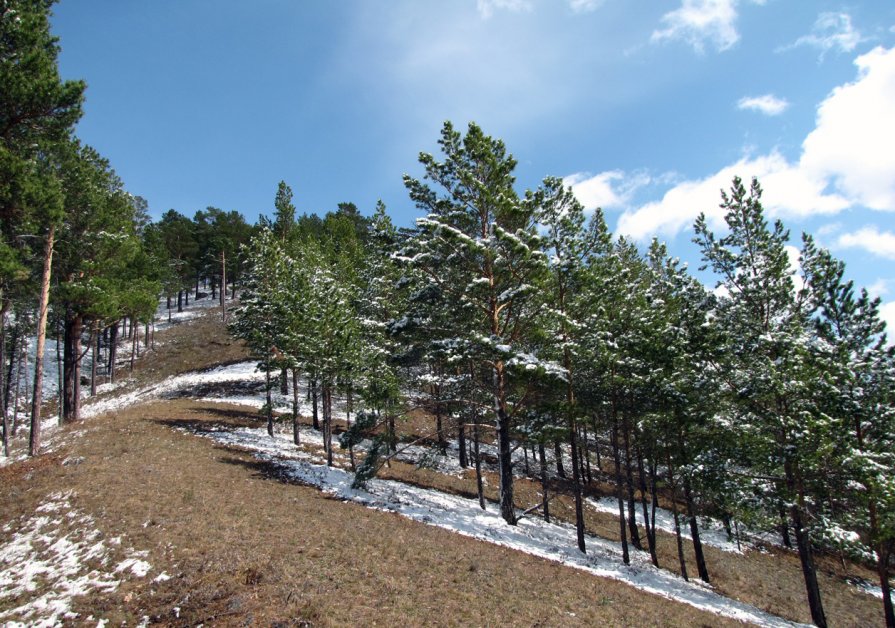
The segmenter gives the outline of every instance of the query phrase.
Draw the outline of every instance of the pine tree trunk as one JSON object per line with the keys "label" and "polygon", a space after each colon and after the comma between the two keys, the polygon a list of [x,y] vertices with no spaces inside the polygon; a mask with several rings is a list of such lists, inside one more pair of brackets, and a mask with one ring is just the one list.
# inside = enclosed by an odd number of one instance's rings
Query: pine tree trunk
{"label": "pine tree trunk", "polygon": [[477,493],[479,504],[482,510],[486,510],[486,505],[483,490],[483,484],[481,468],[480,441],[480,432],[478,411],[474,408],[473,413],[474,424],[473,439]]}
{"label": "pine tree trunk", "polygon": [[581,485],[581,477],[578,456],[578,446],[576,436],[577,428],[572,419],[569,431],[570,446],[572,458],[573,477],[572,481],[575,506],[576,526],[576,533],[578,549],[583,553],[586,553],[585,536],[585,531]]}
{"label": "pine tree trunk", "polygon": [[79,420],[79,405],[78,401],[80,385],[80,370],[81,338],[83,327],[83,319],[81,315],[73,313],[69,308],[65,315],[63,374],[63,403],[61,416],[64,423],[71,423]]}
{"label": "pine tree trunk", "polygon": [[346,430],[351,429],[351,415],[353,411],[353,383],[348,381],[346,392]]}
{"label": "pine tree trunk", "polygon": [[812,552],[810,536],[804,525],[802,516],[804,500],[800,473],[797,464],[788,456],[784,461],[784,475],[789,493],[796,497],[790,508],[790,514],[794,529],[799,557],[805,583],[810,612],[815,625],[821,628],[826,628],[827,624],[823,608]]}
{"label": "pine tree trunk", "polygon": [[318,386],[316,380],[311,380],[312,410],[312,424],[314,429],[319,431],[320,427],[318,411]]}
{"label": "pine tree trunk", "polygon": [[133,320],[131,324],[132,343],[130,359],[129,372],[133,372],[138,343],[138,334],[134,332]]}
{"label": "pine tree trunk", "polygon": [[30,387],[28,357],[28,340],[26,336],[23,340],[21,348],[21,355],[19,363],[19,368],[16,377],[16,384],[14,406],[13,421],[11,435],[16,436],[19,425],[18,415],[19,409],[20,384],[22,376],[24,376],[25,382],[25,388],[24,392],[25,400],[25,406],[29,406],[29,395]]}
{"label": "pine tree trunk", "polygon": [[501,516],[508,524],[515,525],[517,521],[514,506],[513,491],[512,456],[510,433],[510,420],[506,411],[505,402],[506,387],[504,367],[502,361],[498,361],[493,370],[493,387],[494,407],[497,423],[499,482],[499,495]]}
{"label": "pine tree trunk", "polygon": [[324,442],[327,458],[327,466],[333,466],[332,435],[332,390],[330,384],[324,383],[323,388],[323,407],[324,429]]}
{"label": "pine tree trunk", "polygon": [[[12,332],[8,351],[9,357],[9,365],[4,387],[2,392],[3,396],[3,407],[8,410],[10,406],[10,396],[12,392],[12,381],[14,374],[17,383],[18,381],[18,370],[16,367],[21,363],[19,358],[20,350],[19,346],[20,340],[19,326],[18,321],[12,328]],[[0,368],[2,368],[3,364],[0,364]]]}
{"label": "pine tree trunk", "polygon": [[[178,292],[177,299],[177,312],[179,313],[183,312],[183,290],[179,290]],[[169,319],[170,321],[170,317],[169,315]]]}
{"label": "pine tree trunk", "polygon": [[543,442],[538,442],[538,450],[540,469],[540,475],[542,491],[542,509],[545,522],[549,523],[550,521],[548,489],[548,477],[546,456],[545,447]]}
{"label": "pine tree trunk", "polygon": [[40,450],[41,426],[40,422],[41,412],[43,374],[43,354],[45,346],[51,272],[54,247],[55,225],[51,225],[46,238],[40,295],[38,308],[37,341],[35,361],[34,391],[32,396],[31,419],[31,431],[29,441],[29,455],[34,456],[39,454]]}
{"label": "pine tree trunk", "polygon": [[63,415],[63,410],[65,401],[64,396],[63,376],[64,372],[62,351],[64,330],[60,329],[65,326],[61,319],[56,322],[56,336],[55,340],[56,354],[57,380],[57,413],[61,422]]}
{"label": "pine tree trunk", "polygon": [[582,457],[585,463],[585,469],[587,481],[588,484],[592,484],[593,478],[591,468],[591,462],[589,453],[590,451],[588,433],[586,422],[582,422],[581,428],[583,433],[582,438]]}
{"label": "pine tree trunk", "polygon": [[597,470],[601,473],[603,472],[602,468],[601,449],[601,444],[599,436],[599,432],[597,428],[597,423],[595,418],[592,419],[593,425],[593,430],[595,443],[595,447]]}
{"label": "pine tree trunk", "polygon": [[784,546],[789,549],[793,548],[789,532],[789,528],[786,511],[782,501],[779,507],[780,531]]}
{"label": "pine tree trunk", "polygon": [[794,504],[791,508],[791,514],[794,526],[797,546],[808,598],[809,608],[814,624],[820,628],[826,628],[827,625],[824,612],[812,554],[810,536],[804,528],[799,506]]}
{"label": "pine tree trunk", "polygon": [[629,418],[626,413],[623,422],[623,435],[625,451],[625,481],[627,490],[628,522],[632,544],[638,550],[643,550],[636,521],[636,504],[631,455],[632,451],[630,441],[630,427]]}
{"label": "pine tree trunk", "polygon": [[615,470],[616,492],[619,514],[619,519],[620,541],[622,545],[623,555],[623,561],[625,565],[630,564],[629,550],[627,539],[624,495],[624,487],[620,453],[619,449],[618,422],[617,416],[613,413],[611,436],[611,444],[613,453]]}
{"label": "pine tree trunk", "polygon": [[675,528],[675,534],[680,568],[682,577],[687,581],[689,580],[687,570],[679,517],[677,496],[678,498],[674,467],[669,457],[667,461],[669,477],[669,483],[671,491],[671,501],[672,511]]}
{"label": "pine tree trunk", "polygon": [[119,330],[118,323],[116,322],[111,325],[109,332],[109,343],[108,350],[109,354],[108,359],[108,369],[109,383],[114,383],[115,379],[115,370],[117,357],[118,341]]}
{"label": "pine tree trunk", "polygon": [[732,529],[731,524],[731,516],[729,512],[724,511],[721,516],[723,525],[727,538],[728,542],[732,542],[734,538]]}
{"label": "pine tree trunk", "polygon": [[585,534],[581,484],[581,467],[579,459],[579,449],[577,439],[578,429],[574,414],[575,398],[572,386],[572,368],[569,352],[566,348],[564,360],[565,366],[569,374],[566,387],[567,419],[567,425],[571,455],[571,462],[573,473],[572,481],[575,507],[577,547],[582,553],[586,553]]}
{"label": "pine tree trunk", "polygon": [[[441,402],[441,392],[440,388],[437,384],[432,386],[431,391],[434,402],[434,411],[436,423],[436,439],[437,445],[441,451],[445,451],[447,444],[444,437],[443,422],[443,406]],[[433,374],[439,377],[443,374],[439,369],[433,369]]]}
{"label": "pine tree trunk", "polygon": [[672,511],[675,527],[675,533],[677,549],[681,574],[685,581],[689,581],[689,579],[687,571],[680,525],[676,496],[674,496],[672,500]]}
{"label": "pine tree trunk", "polygon": [[884,610],[884,615],[887,628],[895,628],[895,609],[893,609],[892,595],[890,583],[889,571],[888,567],[893,547],[892,541],[880,542],[876,550],[877,556],[877,569],[879,577],[882,594]]}
{"label": "pine tree trunk", "polygon": [[90,391],[91,397],[95,397],[97,394],[97,364],[99,357],[99,344],[100,340],[99,325],[99,321],[94,321],[94,329],[91,338],[92,359],[91,366],[91,393]]}
{"label": "pine tree trunk", "polygon": [[648,547],[653,564],[657,566],[658,561],[656,551],[656,533],[649,516],[647,495],[646,474],[643,461],[642,449],[638,446],[636,449],[638,466],[639,488],[641,495],[641,505],[643,514],[645,533],[646,534]]}
{"label": "pine tree trunk", "polygon": [[7,314],[9,307],[9,302],[5,299],[0,299],[3,303],[0,306],[0,395],[0,414],[2,414],[2,440],[4,456],[9,457],[9,451],[8,445],[9,435],[9,427],[7,407],[8,397],[5,392],[9,388],[4,378],[5,372],[6,350],[6,326]]}
{"label": "pine tree trunk", "polygon": [[[651,506],[650,511],[650,526],[653,536],[653,550],[655,550],[656,532],[656,513],[658,504],[657,481],[657,461],[651,460],[649,465],[650,485]],[[652,551],[651,556],[654,566],[659,567],[658,554]]]}
{"label": "pine tree trunk", "polygon": [[280,373],[280,395],[287,395],[289,391],[288,386],[288,371],[287,367],[282,367]]}
{"label": "pine tree trunk", "polygon": [[293,401],[293,410],[292,414],[293,424],[293,438],[295,446],[300,444],[299,402],[298,375],[296,369],[293,369],[292,385]]}
{"label": "pine tree trunk", "polygon": [[270,369],[268,365],[265,370],[266,407],[267,429],[268,434],[272,438],[274,437],[273,414],[272,407],[271,384]]}
{"label": "pine tree trunk", "polygon": [[685,476],[683,482],[684,494],[686,503],[690,529],[695,558],[700,579],[707,583],[711,582],[710,581],[702,545],[700,535],[693,496],[689,478]]}
{"label": "pine tree trunk", "polygon": [[226,299],[227,286],[226,263],[226,255],[224,250],[221,251],[221,278],[220,301],[222,316],[222,320],[225,324],[227,320]]}
{"label": "pine tree trunk", "polygon": [[387,430],[389,438],[388,445],[388,451],[391,453],[397,453],[397,441],[395,417],[394,412],[387,412]]}
{"label": "pine tree trunk", "polygon": [[469,465],[466,448],[465,425],[462,419],[460,419],[458,427],[458,437],[459,463],[462,469],[466,469]]}
{"label": "pine tree trunk", "polygon": [[554,451],[556,467],[558,477],[565,479],[566,475],[563,464],[563,455],[560,441],[556,440],[554,443]]}

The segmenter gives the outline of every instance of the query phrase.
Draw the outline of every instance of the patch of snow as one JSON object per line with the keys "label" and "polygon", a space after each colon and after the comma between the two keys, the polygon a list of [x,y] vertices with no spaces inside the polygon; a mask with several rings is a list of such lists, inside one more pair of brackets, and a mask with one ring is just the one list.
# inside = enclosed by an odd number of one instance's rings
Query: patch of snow
{"label": "patch of snow", "polygon": [[[726,532],[717,525],[706,526],[707,519],[700,519],[700,539],[702,544],[711,546],[730,553],[742,553],[737,546],[736,540],[728,540]],[[586,503],[595,510],[617,516],[619,510],[617,498],[605,497],[600,499],[586,498]],[[675,532],[673,513],[666,509],[657,507],[655,523],[657,529],[674,536]],[[682,538],[690,539],[689,524],[683,515],[679,514]],[[635,510],[637,525],[644,526],[642,507],[637,502]],[[627,517],[628,510],[627,502],[624,502]],[[741,546],[746,543],[741,538]]]}
{"label": "patch of snow", "polygon": [[[35,515],[26,521],[0,545],[0,606],[10,605],[0,613],[0,623],[18,621],[33,625],[56,625],[69,615],[72,598],[97,590],[108,591],[116,588],[120,582],[113,576],[87,563],[103,565],[107,560],[106,549],[90,517],[69,509],[68,494],[57,494],[36,509]],[[78,525],[77,535],[64,533],[59,529],[60,520],[39,513],[58,515],[65,511],[75,512],[74,522]]]}
{"label": "patch of snow", "polygon": [[136,558],[129,558],[116,565],[115,572],[129,571],[138,577],[145,577],[151,569],[151,565],[147,562]]}
{"label": "patch of snow", "polygon": [[[114,571],[105,568],[109,561],[109,553],[91,517],[70,506],[71,492],[54,494],[36,508],[31,517],[5,528],[6,533],[0,545],[0,626],[57,626],[77,617],[70,609],[73,597],[99,591],[110,592],[119,586],[123,563]],[[126,568],[135,575],[145,576],[150,566],[144,561],[135,561]],[[69,531],[62,530],[63,520]],[[101,618],[98,625],[105,625]]]}

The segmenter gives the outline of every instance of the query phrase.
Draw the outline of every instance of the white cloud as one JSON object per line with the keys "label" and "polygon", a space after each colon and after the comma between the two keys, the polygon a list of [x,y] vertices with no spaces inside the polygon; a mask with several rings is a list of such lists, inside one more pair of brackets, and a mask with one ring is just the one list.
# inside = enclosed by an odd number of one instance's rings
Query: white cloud
{"label": "white cloud", "polygon": [[800,166],[820,176],[831,178],[841,192],[856,202],[877,210],[895,211],[895,142],[895,67],[895,48],[888,50],[878,47],[856,59],[859,75],[856,81],[836,88],[818,108],[816,129],[805,138]]}
{"label": "white cloud", "polygon": [[569,5],[572,11],[576,13],[585,13],[594,11],[604,4],[604,0],[569,0]]}
{"label": "white cloud", "polygon": [[790,106],[787,100],[779,98],[771,94],[754,97],[744,97],[739,100],[737,105],[738,109],[756,111],[764,114],[768,116],[775,116],[781,114]]}
{"label": "white cloud", "polygon": [[735,26],[737,17],[736,0],[683,0],[681,7],[664,15],[661,19],[666,28],[652,32],[651,42],[659,42],[667,40],[680,40],[687,43],[700,53],[704,52],[705,43],[710,41],[718,51],[727,50],[737,43],[739,36]]}
{"label": "white cloud", "polygon": [[821,51],[821,60],[829,50],[837,50],[841,52],[851,52],[862,40],[861,34],[852,24],[850,15],[843,13],[824,12],[819,15],[810,34],[801,37],[792,44],[779,49],[783,51],[802,46],[814,47]]}
{"label": "white cloud", "polygon": [[[642,187],[651,183],[655,180],[643,171],[629,174],[619,170],[612,170],[593,175],[584,172],[576,173],[564,177],[563,182],[565,186],[571,186],[574,194],[580,203],[588,210],[594,209],[598,207],[604,209],[620,209],[628,206],[635,192]],[[658,178],[660,182],[665,180],[665,176]]]}
{"label": "white cloud", "polygon": [[895,340],[895,301],[891,301],[886,303],[881,304],[879,312],[880,312],[880,317],[886,322],[888,339],[891,345]]}
{"label": "white cloud", "polygon": [[895,83],[895,49],[878,48],[857,58],[855,63],[859,70],[857,81],[836,88],[818,107],[816,127],[804,140],[800,160],[791,163],[776,150],[765,156],[746,157],[702,179],[685,181],[668,190],[662,199],[624,212],[618,222],[617,231],[643,241],[658,233],[671,236],[690,226],[699,212],[705,212],[713,228],[723,227],[719,191],[728,189],[734,174],[747,181],[753,176],[758,177],[764,190],[763,203],[770,214],[805,217],[810,215],[833,214],[857,204],[876,210],[895,211],[895,151],[889,150],[895,143]]}
{"label": "white cloud", "polygon": [[845,248],[860,248],[878,256],[890,259],[895,259],[895,233],[888,231],[880,231],[874,226],[866,226],[855,232],[841,234],[837,241],[839,246]]}
{"label": "white cloud", "polygon": [[621,206],[623,201],[620,195],[613,186],[613,181],[624,181],[624,173],[618,170],[604,172],[592,177],[589,173],[577,173],[563,177],[564,186],[571,186],[576,198],[586,209],[594,209],[598,207],[606,209]]}
{"label": "white cloud", "polygon": [[704,212],[712,228],[723,227],[723,211],[719,208],[721,190],[728,190],[734,176],[740,176],[747,186],[752,176],[758,177],[764,191],[763,204],[770,213],[802,216],[818,213],[835,213],[850,205],[846,198],[825,193],[825,181],[809,178],[805,172],[792,165],[777,151],[768,155],[755,158],[744,158],[703,179],[682,182],[666,192],[663,198],[622,214],[617,227],[619,232],[639,240],[645,240],[657,233],[672,236],[691,225],[700,212]]}
{"label": "white cloud", "polygon": [[888,288],[889,281],[885,279],[877,279],[874,283],[867,286],[866,288],[868,292],[871,296],[877,297],[881,297],[889,293],[889,286]]}
{"label": "white cloud", "polygon": [[529,0],[477,0],[477,8],[480,15],[483,19],[487,19],[491,17],[495,10],[506,10],[512,12],[527,12],[532,10],[534,4]]}

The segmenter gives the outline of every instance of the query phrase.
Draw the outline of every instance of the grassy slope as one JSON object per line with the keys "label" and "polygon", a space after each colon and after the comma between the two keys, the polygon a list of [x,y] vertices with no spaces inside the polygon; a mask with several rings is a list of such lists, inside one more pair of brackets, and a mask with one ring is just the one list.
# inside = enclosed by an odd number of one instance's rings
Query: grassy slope
{"label": "grassy slope", "polygon": [[[384,513],[330,499],[314,489],[280,482],[269,468],[247,455],[171,429],[182,421],[244,423],[257,420],[244,410],[179,398],[142,405],[90,420],[90,429],[69,448],[84,460],[78,465],[61,465],[68,451],[0,470],[0,524],[31,512],[53,490],[74,489],[72,504],[95,518],[106,537],[123,535],[135,549],[148,550],[154,574],[164,571],[174,578],[158,584],[135,578],[110,594],[95,594],[77,601],[74,610],[132,624],[145,615],[161,623],[192,625],[197,623],[265,625],[306,621],[312,624],[473,624],[556,625],[561,624],[726,625],[724,620],[611,581]],[[754,553],[740,559],[714,552],[708,556],[718,589],[738,592],[740,598],[797,620],[807,620],[795,558]],[[158,335],[163,346],[143,361],[133,377],[142,385],[174,374],[244,358],[245,350],[230,341],[213,315]],[[850,592],[827,577],[824,593],[833,625],[870,625],[878,620],[877,603],[869,596]],[[395,464],[390,473],[405,479],[465,491],[469,482]],[[616,533],[610,517],[594,513],[587,527],[610,538]],[[663,540],[663,563],[673,564],[671,538]],[[520,484],[519,497],[534,500],[534,487]]]}

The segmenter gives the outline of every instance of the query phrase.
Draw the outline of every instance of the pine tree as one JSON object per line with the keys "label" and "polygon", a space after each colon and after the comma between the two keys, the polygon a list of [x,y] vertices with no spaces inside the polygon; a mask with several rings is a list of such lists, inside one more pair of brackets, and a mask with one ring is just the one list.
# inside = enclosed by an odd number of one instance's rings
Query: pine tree
{"label": "pine tree", "polygon": [[473,122],[464,137],[449,123],[444,124],[439,144],[446,158],[442,163],[426,153],[419,156],[427,177],[439,190],[408,176],[403,179],[412,199],[427,215],[416,220],[418,232],[399,257],[425,276],[430,286],[466,311],[474,312],[474,317],[445,321],[446,327],[431,330],[433,338],[449,351],[450,363],[463,364],[470,361],[490,373],[489,389],[493,401],[492,414],[497,436],[501,515],[507,523],[514,524],[512,442],[515,419],[525,407],[526,392],[514,390],[514,372],[545,370],[562,371],[558,365],[545,363],[524,350],[524,341],[529,329],[536,285],[546,274],[546,257],[540,252],[532,204],[522,202],[513,187],[515,162],[501,141],[486,136]]}
{"label": "pine tree", "polygon": [[[56,39],[50,35],[49,17],[52,0],[11,0],[0,6],[0,109],[0,364],[5,357],[6,316],[15,292],[26,287],[27,268],[42,268],[38,308],[38,344],[43,347],[45,326],[43,314],[48,311],[49,286],[55,231],[62,217],[61,195],[55,158],[57,145],[66,142],[80,116],[85,84],[80,81],[61,81],[58,71]],[[36,373],[38,394],[32,406],[31,454],[39,453],[40,399],[40,373]],[[21,236],[36,236],[43,240],[43,245],[24,244]]]}
{"label": "pine tree", "polygon": [[570,188],[564,188],[561,179],[546,178],[542,188],[526,199],[535,205],[536,219],[543,232],[543,248],[549,260],[550,276],[544,287],[544,297],[548,306],[546,310],[547,342],[545,353],[564,367],[565,375],[560,387],[562,391],[561,401],[549,409],[559,411],[565,422],[565,438],[571,452],[572,482],[575,505],[577,544],[580,551],[585,552],[585,528],[583,512],[581,465],[579,461],[580,454],[587,455],[588,443],[580,445],[578,436],[580,417],[578,402],[579,377],[575,362],[579,359],[578,350],[582,327],[583,303],[574,297],[582,292],[585,283],[589,258],[595,253],[599,243],[585,228],[584,209],[574,196]]}
{"label": "pine tree", "polygon": [[271,371],[281,367],[282,354],[277,345],[284,332],[286,317],[285,313],[286,303],[282,286],[288,285],[287,261],[278,241],[269,229],[263,229],[247,246],[243,252],[249,270],[245,279],[240,303],[229,326],[231,333],[238,338],[244,339],[260,361],[259,368],[265,372],[266,403],[264,407],[268,433],[272,438],[274,434],[271,388]]}
{"label": "pine tree", "polygon": [[[889,562],[895,548],[895,385],[895,346],[888,346],[884,323],[879,314],[880,300],[871,298],[865,289],[856,295],[853,282],[845,280],[845,265],[825,250],[818,248],[810,236],[803,235],[801,264],[805,272],[805,288],[813,307],[813,322],[819,342],[814,344],[814,353],[825,376],[817,382],[819,395],[827,401],[827,411],[838,423],[832,432],[838,442],[831,459],[830,472],[824,479],[825,488],[832,484],[840,489],[839,494],[830,498],[830,502],[844,502],[839,511],[829,513],[830,517],[864,533],[869,550],[859,554],[874,556],[883,594],[885,623],[895,627],[895,620],[889,582]],[[832,542],[854,541],[854,537],[835,524]]]}
{"label": "pine tree", "polygon": [[717,371],[720,382],[731,399],[740,441],[743,446],[741,462],[748,462],[757,473],[775,479],[765,507],[772,512],[782,503],[787,504],[796,539],[812,619],[818,627],[826,624],[812,551],[810,497],[808,487],[818,454],[828,449],[830,423],[814,401],[811,384],[819,374],[812,366],[808,353],[810,338],[805,304],[796,292],[785,248],[789,235],[780,220],[768,228],[761,203],[761,187],[754,178],[748,192],[739,178],[735,178],[729,195],[722,192],[722,204],[729,233],[718,240],[709,229],[704,216],[698,218],[695,226],[697,243],[707,264],[717,273],[730,296],[720,301],[716,321],[724,330],[727,363]]}
{"label": "pine tree", "polygon": [[273,231],[283,245],[290,238],[295,224],[295,208],[292,202],[293,193],[291,189],[284,181],[279,181],[278,188],[275,198],[275,214],[273,226]]}

